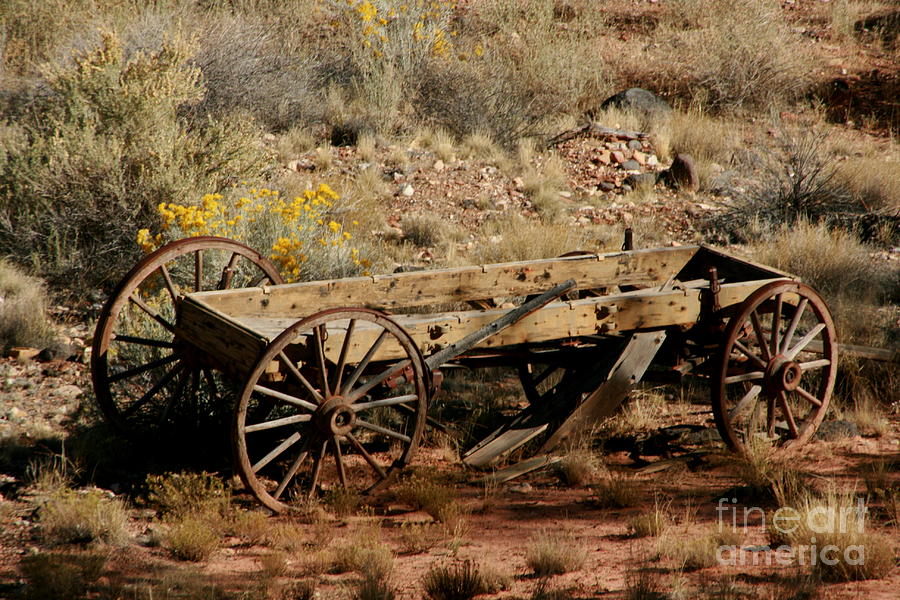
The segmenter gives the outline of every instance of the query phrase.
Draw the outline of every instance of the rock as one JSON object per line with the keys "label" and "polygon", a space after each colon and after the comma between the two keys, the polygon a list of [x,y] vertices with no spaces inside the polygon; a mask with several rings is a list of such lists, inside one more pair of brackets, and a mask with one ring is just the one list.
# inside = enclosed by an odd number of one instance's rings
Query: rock
{"label": "rock", "polygon": [[640,151],[636,150],[632,154],[632,159],[642,166],[646,165],[647,159],[647,155]]}
{"label": "rock", "polygon": [[411,197],[414,193],[414,189],[412,185],[408,184],[407,184],[401,189],[401,194],[406,197]]}
{"label": "rock", "polygon": [[645,115],[657,117],[666,117],[671,113],[672,109],[666,101],[650,91],[640,88],[631,88],[620,92],[606,99],[600,106],[601,110],[612,108],[616,108],[645,114]]}
{"label": "rock", "polygon": [[657,175],[654,173],[640,173],[638,174],[631,174],[625,179],[625,183],[635,188],[655,185],[657,181]]}
{"label": "rock", "polygon": [[611,154],[612,163],[613,162],[617,164],[622,164],[627,160],[623,151],[612,151]]}
{"label": "rock", "polygon": [[631,140],[627,142],[627,147],[632,150],[639,151],[643,150],[643,145],[641,141],[639,140]]}
{"label": "rock", "polygon": [[608,192],[610,191],[614,191],[616,187],[612,182],[604,181],[599,183],[598,188],[602,191]]}
{"label": "rock", "polygon": [[857,425],[852,422],[844,420],[838,420],[823,422],[816,433],[816,439],[827,441],[835,441],[859,436],[859,431]]}
{"label": "rock", "polygon": [[646,159],[646,166],[653,167],[653,166],[657,166],[659,164],[659,160],[656,155],[650,154]]}
{"label": "rock", "polygon": [[572,197],[572,193],[568,191],[561,191],[557,194],[561,197],[565,199],[569,199]]}
{"label": "rock", "polygon": [[525,187],[523,178],[519,177],[515,177],[512,181],[514,186],[516,190],[520,191],[524,189],[524,187]]}
{"label": "rock", "polygon": [[526,494],[532,492],[533,488],[531,484],[527,482],[523,482],[521,483],[509,485],[508,491],[515,493]]}
{"label": "rock", "polygon": [[433,167],[435,171],[439,173],[443,171],[445,168],[445,164],[442,160],[438,159],[434,164]]}
{"label": "rock", "polygon": [[679,154],[675,156],[672,164],[668,170],[664,172],[663,177],[664,181],[673,188],[690,191],[697,191],[699,188],[699,176],[693,158],[687,154]]}
{"label": "rock", "polygon": [[54,396],[70,400],[76,399],[84,393],[81,388],[75,385],[67,384],[68,385],[63,385],[52,392]]}
{"label": "rock", "polygon": [[8,355],[9,357],[14,358],[20,361],[25,361],[30,360],[38,356],[41,351],[40,349],[24,347],[14,347],[9,350]]}
{"label": "rock", "polygon": [[633,170],[635,171],[640,170],[641,166],[639,162],[633,159],[630,159],[620,164],[620,167],[625,170]]}
{"label": "rock", "polygon": [[591,158],[591,160],[594,164],[611,165],[611,154],[609,150],[600,150],[596,155]]}

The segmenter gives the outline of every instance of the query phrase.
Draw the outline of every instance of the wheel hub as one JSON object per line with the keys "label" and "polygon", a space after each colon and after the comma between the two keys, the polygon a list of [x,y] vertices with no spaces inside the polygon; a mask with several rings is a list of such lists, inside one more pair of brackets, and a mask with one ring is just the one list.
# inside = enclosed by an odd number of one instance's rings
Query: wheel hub
{"label": "wheel hub", "polygon": [[345,435],[351,432],[355,425],[356,417],[356,413],[342,396],[335,396],[330,398],[317,409],[315,416],[315,420],[318,427],[324,434],[334,436]]}
{"label": "wheel hub", "polygon": [[778,355],[771,359],[765,373],[765,384],[768,391],[773,394],[785,391],[792,391],[798,388],[800,384],[802,376],[802,370],[800,366],[796,361],[790,360],[782,355]]}

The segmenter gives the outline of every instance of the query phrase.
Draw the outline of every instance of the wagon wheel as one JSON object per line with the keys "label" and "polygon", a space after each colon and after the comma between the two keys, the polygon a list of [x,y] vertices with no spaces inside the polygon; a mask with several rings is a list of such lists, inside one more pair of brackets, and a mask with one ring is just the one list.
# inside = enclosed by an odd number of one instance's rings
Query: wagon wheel
{"label": "wagon wheel", "polygon": [[201,290],[227,289],[283,282],[279,272],[264,256],[244,245],[227,239],[214,237],[196,237],[175,241],[153,252],[137,263],[119,284],[102,309],[95,331],[91,361],[93,384],[98,403],[106,418],[119,429],[132,435],[150,435],[162,428],[198,426],[216,410],[216,399],[221,393],[221,380],[186,343],[175,336],[176,311],[183,294]]}
{"label": "wagon wheel", "polygon": [[[409,463],[422,435],[426,417],[428,388],[426,365],[415,343],[406,331],[384,314],[368,309],[339,308],[323,311],[295,323],[271,342],[246,380],[234,418],[233,439],[238,474],[259,501],[277,513],[289,509],[291,501],[300,501],[316,492],[345,488],[363,492],[373,491],[387,481],[393,471]],[[272,377],[273,365],[277,365],[279,375]]]}
{"label": "wagon wheel", "polygon": [[719,432],[728,446],[738,452],[746,452],[749,444],[771,445],[776,451],[799,446],[807,441],[815,432],[825,415],[834,385],[837,366],[837,347],[833,322],[824,301],[811,287],[796,282],[782,281],[765,285],[746,299],[726,327],[723,344],[712,382],[712,407]]}

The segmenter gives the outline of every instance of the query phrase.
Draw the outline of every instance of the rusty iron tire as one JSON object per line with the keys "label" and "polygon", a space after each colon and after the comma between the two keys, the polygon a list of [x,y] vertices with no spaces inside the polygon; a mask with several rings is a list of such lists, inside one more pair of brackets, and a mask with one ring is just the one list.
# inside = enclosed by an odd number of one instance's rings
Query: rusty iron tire
{"label": "rusty iron tire", "polygon": [[[412,459],[425,427],[430,382],[423,357],[413,340],[403,328],[382,312],[359,308],[337,308],[319,312],[294,323],[269,344],[246,379],[234,416],[232,438],[237,472],[248,489],[264,505],[275,512],[285,512],[318,493],[343,489],[365,494],[381,488]],[[342,321],[350,334],[328,353],[328,324]],[[351,348],[354,334],[366,328],[370,337],[378,336],[363,355],[363,346]],[[377,348],[393,349],[395,357],[380,361],[370,360]],[[278,364],[280,376],[272,377],[272,363]],[[351,363],[354,353],[361,354]]]}
{"label": "rusty iron tire", "polygon": [[837,347],[834,325],[826,303],[810,286],[794,281],[778,281],[763,286],[747,298],[727,325],[712,379],[712,407],[717,427],[726,445],[736,452],[745,454],[756,449],[747,447],[758,440],[766,451],[781,452],[796,448],[809,440],[824,419],[833,390],[837,368]]}
{"label": "rusty iron tire", "polygon": [[[210,368],[196,362],[183,341],[176,339],[174,318],[182,293],[206,289],[222,289],[269,282],[274,284],[283,283],[281,276],[269,260],[258,252],[242,244],[225,238],[204,236],[173,241],[140,260],[119,283],[103,307],[96,326],[92,347],[91,364],[93,385],[98,405],[107,420],[120,431],[132,437],[154,436],[178,411],[178,404],[196,403],[198,394],[208,394],[212,399],[220,393]],[[210,253],[227,260],[216,281],[205,277],[204,267],[214,266],[209,259]],[[246,275],[235,280],[234,274],[244,268]],[[153,333],[141,335],[134,333],[148,330]],[[154,291],[153,298],[144,295]]]}

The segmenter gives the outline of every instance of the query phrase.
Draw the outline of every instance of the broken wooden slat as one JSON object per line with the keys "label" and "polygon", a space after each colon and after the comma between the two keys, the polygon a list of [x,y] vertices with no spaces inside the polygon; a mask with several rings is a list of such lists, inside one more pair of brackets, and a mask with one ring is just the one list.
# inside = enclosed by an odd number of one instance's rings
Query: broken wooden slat
{"label": "broken wooden slat", "polygon": [[497,484],[504,483],[528,473],[561,462],[562,458],[557,456],[543,455],[522,461],[498,470],[483,478],[483,482]]}
{"label": "broken wooden slat", "polygon": [[587,429],[600,420],[611,415],[624,400],[630,388],[639,381],[660,348],[666,336],[664,331],[657,332],[640,332],[632,334],[628,344],[610,373],[608,380],[595,389],[548,439],[538,453],[547,453],[562,445],[575,441]]}

